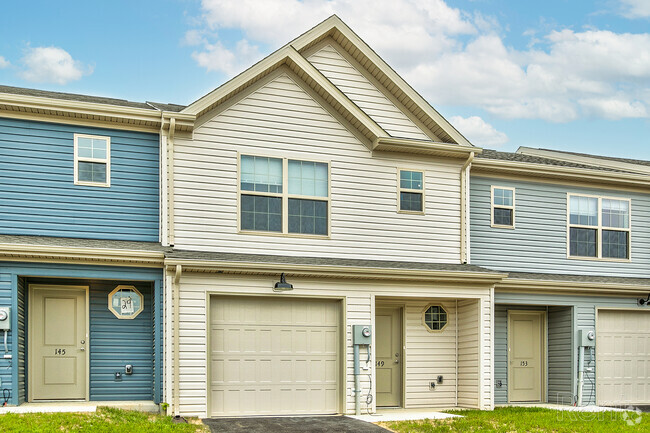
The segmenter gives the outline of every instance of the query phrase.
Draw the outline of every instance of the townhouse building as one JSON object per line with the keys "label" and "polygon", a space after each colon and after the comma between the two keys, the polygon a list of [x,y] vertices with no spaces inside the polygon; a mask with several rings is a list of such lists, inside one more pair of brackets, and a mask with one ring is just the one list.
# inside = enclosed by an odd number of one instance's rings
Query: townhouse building
{"label": "townhouse building", "polygon": [[[467,247],[464,219],[467,215],[469,163],[480,150],[466,140],[335,15],[180,112],[196,116],[193,132],[167,137],[170,193],[167,199],[170,252],[166,259],[168,296],[174,305],[170,327],[177,335],[168,339],[168,390],[175,413],[205,417],[218,416],[353,413],[358,410],[374,412],[377,407],[428,408],[492,408],[492,286],[505,275],[465,264]],[[356,326],[368,328],[366,338]]]}
{"label": "townhouse building", "polygon": [[650,310],[638,300],[649,296],[650,212],[647,163],[532,149],[511,153],[484,150],[471,144],[335,15],[190,105],[145,103],[0,86],[0,337],[7,337],[0,363],[0,390],[7,390],[9,404],[58,400],[167,402],[170,414],[199,417],[354,413],[389,408],[419,409],[450,408],[492,409],[496,405],[525,403],[650,404]]}
{"label": "townhouse building", "polygon": [[176,108],[111,99],[0,86],[0,340],[0,393],[10,405],[43,401],[135,401],[160,403],[162,395],[162,339],[163,249],[160,243],[160,130],[165,111]]}
{"label": "townhouse building", "polygon": [[508,273],[508,277],[495,285],[494,334],[494,404],[531,402],[587,405],[591,404],[624,406],[650,404],[650,310],[644,301],[650,291],[650,194],[647,162],[522,148],[516,153],[484,151],[473,164],[471,176],[471,263]]}

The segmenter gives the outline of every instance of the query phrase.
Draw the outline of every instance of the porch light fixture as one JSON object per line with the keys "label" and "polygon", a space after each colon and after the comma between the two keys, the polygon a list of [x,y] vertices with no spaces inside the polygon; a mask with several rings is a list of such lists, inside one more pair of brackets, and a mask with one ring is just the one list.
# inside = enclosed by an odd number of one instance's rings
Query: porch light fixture
{"label": "porch light fixture", "polygon": [[638,305],[641,306],[646,306],[650,305],[650,294],[649,294],[647,299],[643,299],[643,298],[638,299]]}
{"label": "porch light fixture", "polygon": [[280,281],[275,283],[273,290],[276,292],[288,291],[293,290],[293,285],[289,283],[286,282],[286,280],[285,273],[282,273],[280,277]]}

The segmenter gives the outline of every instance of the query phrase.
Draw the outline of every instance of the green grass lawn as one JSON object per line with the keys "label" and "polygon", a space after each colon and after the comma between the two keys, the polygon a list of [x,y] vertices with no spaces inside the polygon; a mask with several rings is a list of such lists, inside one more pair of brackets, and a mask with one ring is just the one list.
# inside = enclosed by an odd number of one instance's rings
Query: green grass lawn
{"label": "green grass lawn", "polygon": [[96,433],[122,432],[137,433],[141,432],[154,433],[206,433],[210,430],[198,420],[192,420],[187,424],[174,424],[171,417],[145,413],[108,408],[98,408],[97,413],[82,413],[8,414],[0,415],[0,432],[58,432],[83,432]]}
{"label": "green grass lawn", "polygon": [[405,421],[395,422],[385,422],[378,424],[397,433],[472,432],[497,432],[504,433],[527,432],[544,432],[563,433],[584,432],[593,433],[632,432],[650,432],[650,414],[638,414],[634,412],[607,412],[599,413],[567,412],[536,408],[498,408],[493,411],[456,411],[448,412],[464,416],[460,418],[441,420]]}

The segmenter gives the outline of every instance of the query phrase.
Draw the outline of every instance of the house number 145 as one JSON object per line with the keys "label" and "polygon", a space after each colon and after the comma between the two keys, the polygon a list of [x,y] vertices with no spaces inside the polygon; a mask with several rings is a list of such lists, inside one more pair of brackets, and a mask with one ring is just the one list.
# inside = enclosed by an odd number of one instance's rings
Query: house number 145
{"label": "house number 145", "polygon": [[66,354],[66,350],[64,349],[60,349],[60,348],[58,349],[54,349],[54,354],[57,355],[64,355]]}

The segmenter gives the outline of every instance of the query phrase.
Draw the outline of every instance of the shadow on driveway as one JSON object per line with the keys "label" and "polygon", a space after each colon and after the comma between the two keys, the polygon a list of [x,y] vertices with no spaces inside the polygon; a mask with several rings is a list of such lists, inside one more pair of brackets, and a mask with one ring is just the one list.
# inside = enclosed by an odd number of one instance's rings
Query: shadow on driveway
{"label": "shadow on driveway", "polygon": [[321,416],[319,417],[279,417],[229,418],[203,419],[204,424],[208,425],[213,433],[328,433],[332,432],[343,433],[385,433],[389,431],[376,425],[362,421],[342,416]]}

